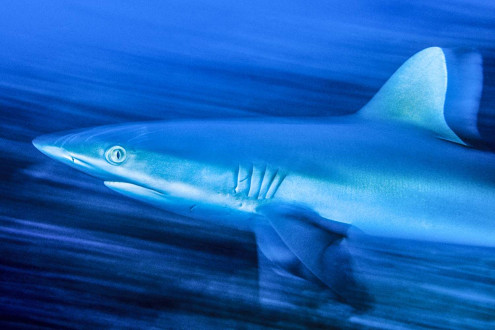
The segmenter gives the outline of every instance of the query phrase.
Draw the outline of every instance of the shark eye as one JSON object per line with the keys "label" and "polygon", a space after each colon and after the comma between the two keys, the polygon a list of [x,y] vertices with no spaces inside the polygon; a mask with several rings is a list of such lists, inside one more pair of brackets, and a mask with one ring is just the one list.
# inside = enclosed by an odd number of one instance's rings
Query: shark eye
{"label": "shark eye", "polygon": [[114,165],[118,165],[124,162],[126,158],[126,152],[124,148],[120,146],[113,146],[105,153],[106,159],[110,164]]}

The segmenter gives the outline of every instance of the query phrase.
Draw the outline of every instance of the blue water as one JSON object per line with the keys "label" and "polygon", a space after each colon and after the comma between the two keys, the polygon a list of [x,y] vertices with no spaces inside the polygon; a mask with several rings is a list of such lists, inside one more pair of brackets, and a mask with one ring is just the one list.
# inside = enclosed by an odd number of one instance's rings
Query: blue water
{"label": "blue water", "polygon": [[375,299],[372,310],[358,315],[345,305],[330,300],[317,288],[301,290],[297,285],[273,283],[274,296],[281,290],[289,293],[275,305],[258,304],[258,277],[256,247],[253,234],[220,227],[211,227],[191,219],[177,217],[114,194],[96,180],[44,157],[29,142],[39,134],[105,124],[157,119],[253,116],[326,116],[352,113],[365,104],[402,62],[421,49],[432,46],[477,48],[484,57],[484,85],[478,125],[488,146],[495,147],[495,2],[485,1],[416,1],[411,3],[392,1],[180,1],[45,1],[3,0],[0,12],[0,252],[0,325],[21,327],[94,328],[108,327],[129,328],[271,327],[488,328],[495,328],[495,249],[394,240],[370,239],[355,247],[356,262]]}

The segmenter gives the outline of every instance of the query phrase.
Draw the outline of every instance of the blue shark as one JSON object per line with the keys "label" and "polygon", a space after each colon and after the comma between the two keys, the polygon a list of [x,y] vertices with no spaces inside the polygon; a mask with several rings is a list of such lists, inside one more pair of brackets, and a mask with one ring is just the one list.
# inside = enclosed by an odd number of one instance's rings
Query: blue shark
{"label": "blue shark", "polygon": [[481,139],[477,127],[477,116],[482,84],[482,58],[477,52],[432,47],[419,52],[403,64],[364,108],[351,115],[325,118],[267,118],[165,121],[114,125],[40,136],[33,141],[34,146],[50,157],[103,180],[107,187],[124,195],[188,217],[254,231],[257,239],[260,255],[271,263],[274,269],[287,275],[322,282],[340,298],[355,307],[368,298],[353,272],[353,262],[346,242],[359,238],[361,234],[474,245],[495,246],[495,156],[490,152],[473,147]]}

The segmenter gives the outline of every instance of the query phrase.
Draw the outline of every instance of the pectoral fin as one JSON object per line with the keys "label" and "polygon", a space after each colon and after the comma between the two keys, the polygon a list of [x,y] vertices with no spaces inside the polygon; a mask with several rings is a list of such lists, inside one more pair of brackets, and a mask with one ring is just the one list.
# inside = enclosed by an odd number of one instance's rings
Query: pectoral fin
{"label": "pectoral fin", "polygon": [[353,227],[349,225],[323,218],[313,211],[305,207],[296,205],[271,203],[258,208],[258,212],[267,219],[266,224],[258,226],[256,230],[257,243],[260,251],[271,263],[275,271],[282,271],[289,275],[304,279],[311,282],[318,281],[322,283],[327,287],[341,300],[359,310],[368,309],[371,299],[367,292],[358,280],[354,270],[353,262],[347,244],[348,236]]}

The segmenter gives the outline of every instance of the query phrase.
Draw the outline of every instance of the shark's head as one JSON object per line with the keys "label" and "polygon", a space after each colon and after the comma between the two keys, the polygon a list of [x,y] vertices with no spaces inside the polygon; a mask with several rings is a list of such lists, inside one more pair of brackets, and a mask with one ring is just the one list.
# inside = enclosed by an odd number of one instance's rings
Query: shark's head
{"label": "shark's head", "polygon": [[162,123],[141,123],[99,127],[57,134],[43,135],[33,140],[34,146],[46,155],[72,167],[103,180],[106,186],[120,193],[158,206],[172,212],[185,215],[194,213],[195,217],[200,209],[204,214],[206,209],[214,214],[235,208],[237,201],[228,196],[235,185],[234,167],[224,166],[218,162],[205,160],[205,148],[198,148],[198,143],[204,142],[204,135],[197,131],[192,127],[185,127],[179,124]]}
{"label": "shark's head", "polygon": [[33,145],[43,153],[54,159],[84,172],[102,179],[106,181],[111,181],[115,179],[131,166],[135,157],[130,150],[128,146],[121,146],[129,141],[129,136],[125,137],[122,136],[123,131],[118,129],[110,129],[95,128],[91,129],[44,135],[33,140]]}

